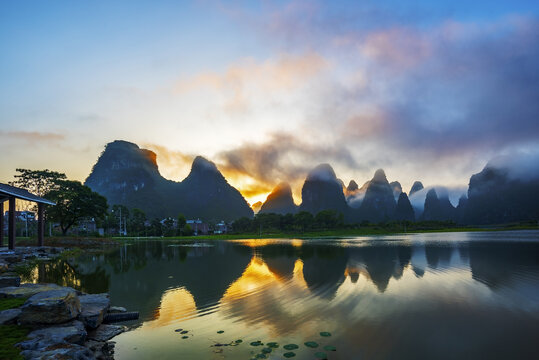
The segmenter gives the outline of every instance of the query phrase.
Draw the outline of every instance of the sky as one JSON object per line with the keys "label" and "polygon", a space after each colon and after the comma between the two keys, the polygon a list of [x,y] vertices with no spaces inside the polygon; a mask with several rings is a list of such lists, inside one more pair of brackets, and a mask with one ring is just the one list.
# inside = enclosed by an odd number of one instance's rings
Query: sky
{"label": "sky", "polygon": [[321,163],[330,163],[346,185],[352,178],[360,185],[371,178],[377,168],[384,168],[389,181],[400,181],[406,192],[417,179],[426,185],[465,189],[471,175],[480,171],[489,160],[517,152],[539,152],[539,1],[210,1],[4,1],[0,5],[0,182],[11,181],[16,168],[49,169],[66,173],[69,178],[84,181],[107,142],[121,138],[156,152],[161,175],[178,182],[188,174],[192,159],[199,154],[215,162],[231,184],[239,189],[250,203],[261,200],[281,181],[291,182],[296,203],[300,202],[301,186],[309,170]]}

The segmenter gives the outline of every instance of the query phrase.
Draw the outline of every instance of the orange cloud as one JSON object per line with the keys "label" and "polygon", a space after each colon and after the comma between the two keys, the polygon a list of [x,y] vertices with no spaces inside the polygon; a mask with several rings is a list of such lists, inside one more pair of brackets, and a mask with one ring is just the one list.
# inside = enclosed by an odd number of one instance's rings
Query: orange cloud
{"label": "orange cloud", "polygon": [[12,139],[21,140],[25,141],[29,143],[40,142],[49,142],[60,141],[65,139],[65,135],[63,134],[45,132],[31,131],[0,131],[0,137],[4,138],[7,140]]}
{"label": "orange cloud", "polygon": [[253,58],[248,58],[230,66],[224,73],[210,72],[205,72],[179,81],[174,88],[174,93],[181,94],[209,89],[215,91],[224,97],[224,109],[231,112],[242,112],[249,109],[250,99],[255,93],[270,94],[276,92],[293,90],[304,85],[317,75],[328,67],[328,62],[318,54],[311,53],[299,56],[284,54],[280,56],[275,60],[268,60],[258,64]]}
{"label": "orange cloud", "polygon": [[166,178],[179,181],[186,177],[191,167],[192,162],[195,156],[191,154],[187,154],[179,151],[173,151],[164,146],[148,143],[142,144],[142,146],[156,153],[160,173]]}

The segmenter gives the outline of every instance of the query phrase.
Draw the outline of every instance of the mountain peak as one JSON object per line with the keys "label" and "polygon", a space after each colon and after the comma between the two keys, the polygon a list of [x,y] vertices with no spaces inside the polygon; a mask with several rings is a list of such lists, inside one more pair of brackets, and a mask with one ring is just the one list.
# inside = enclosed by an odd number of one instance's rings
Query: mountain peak
{"label": "mountain peak", "polygon": [[412,196],[414,193],[419,191],[423,189],[424,187],[421,181],[415,181],[413,184],[409,193],[409,196]]}
{"label": "mountain peak", "polygon": [[384,171],[383,169],[377,169],[372,180],[374,182],[384,183],[388,182]]}
{"label": "mountain peak", "polygon": [[269,195],[263,205],[261,206],[260,213],[281,213],[279,214],[296,213],[297,207],[293,200],[292,192],[291,188],[289,184],[285,182],[282,182],[277,185]]}
{"label": "mountain peak", "polygon": [[213,172],[220,173],[216,165],[212,162],[201,156],[197,156],[193,161],[191,171],[194,172],[205,172],[209,171]]}
{"label": "mountain peak", "polygon": [[336,175],[333,169],[330,164],[324,163],[317,166],[309,173],[307,177],[307,181],[337,181]]}
{"label": "mountain peak", "polygon": [[359,189],[359,187],[357,183],[353,180],[351,180],[348,185],[347,190],[349,192],[353,192]]}

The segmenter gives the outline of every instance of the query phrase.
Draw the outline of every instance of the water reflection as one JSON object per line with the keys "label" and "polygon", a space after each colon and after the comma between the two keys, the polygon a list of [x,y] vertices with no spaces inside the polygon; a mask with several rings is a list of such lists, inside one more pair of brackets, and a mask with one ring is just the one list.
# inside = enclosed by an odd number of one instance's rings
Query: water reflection
{"label": "water reflection", "polygon": [[[133,330],[118,337],[118,357],[127,359],[152,357],[175,358],[180,354],[185,358],[251,358],[259,350],[248,345],[215,349],[211,344],[238,339],[302,343],[307,340],[328,341],[339,349],[329,358],[346,359],[361,356],[374,359],[397,358],[496,358],[509,357],[532,358],[537,350],[535,336],[539,330],[539,232],[427,234],[390,237],[302,241],[298,240],[247,240],[224,242],[188,243],[153,241],[132,243],[99,256],[84,256],[74,261],[64,261],[35,268],[30,281],[54,281],[90,292],[109,291],[113,303],[141,312],[141,320],[133,324]],[[176,327],[189,328],[193,337],[182,342],[174,331]],[[312,358],[313,351],[299,349],[296,358]],[[320,338],[319,331],[330,331],[334,334],[329,340]],[[215,331],[223,329],[226,333],[218,336]],[[278,359],[282,351],[274,354]]]}

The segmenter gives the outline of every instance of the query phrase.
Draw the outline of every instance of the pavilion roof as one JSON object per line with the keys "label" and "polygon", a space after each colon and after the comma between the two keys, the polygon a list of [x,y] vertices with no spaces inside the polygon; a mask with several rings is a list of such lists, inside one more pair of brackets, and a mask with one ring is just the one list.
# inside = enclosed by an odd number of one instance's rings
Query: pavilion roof
{"label": "pavilion roof", "polygon": [[51,205],[55,205],[55,203],[49,200],[40,197],[31,193],[24,189],[19,188],[6,184],[0,183],[0,201],[5,201],[11,196],[23,200],[31,201],[33,202]]}

